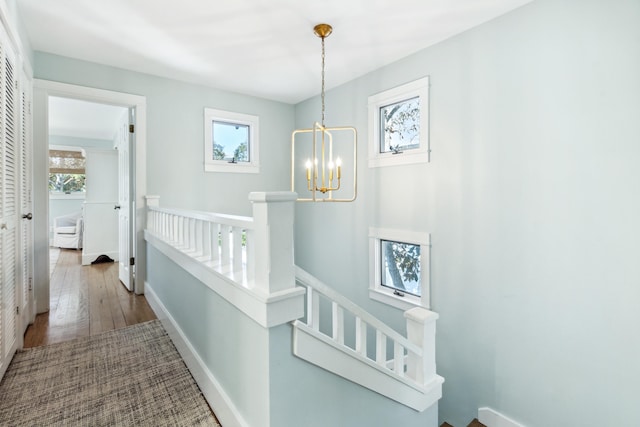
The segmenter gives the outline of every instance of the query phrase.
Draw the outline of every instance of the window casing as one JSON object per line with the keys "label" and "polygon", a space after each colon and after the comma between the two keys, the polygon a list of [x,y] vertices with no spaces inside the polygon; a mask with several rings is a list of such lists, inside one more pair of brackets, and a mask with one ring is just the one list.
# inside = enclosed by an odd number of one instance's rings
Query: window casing
{"label": "window casing", "polygon": [[369,232],[370,246],[370,287],[369,292],[370,298],[404,310],[418,306],[426,308],[430,308],[430,235],[426,233],[377,228],[370,228]]}
{"label": "window casing", "polygon": [[415,81],[380,93],[369,97],[369,167],[378,167],[417,163],[425,163],[429,161],[429,78],[426,77]]}
{"label": "window casing", "polygon": [[258,142],[259,128],[259,120],[258,116],[205,108],[204,115],[204,154],[205,158],[204,165],[205,171],[216,172],[259,173],[259,146]]}

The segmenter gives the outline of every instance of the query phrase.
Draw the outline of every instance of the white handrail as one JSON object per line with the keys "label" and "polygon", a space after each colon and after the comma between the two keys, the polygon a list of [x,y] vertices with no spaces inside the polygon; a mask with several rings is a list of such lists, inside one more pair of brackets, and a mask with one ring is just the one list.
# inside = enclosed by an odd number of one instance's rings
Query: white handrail
{"label": "white handrail", "polygon": [[217,223],[220,223],[236,227],[242,227],[246,229],[253,229],[253,218],[249,217],[225,214],[202,211],[159,207],[153,206],[149,206],[149,210],[168,214]]}
{"label": "white handrail", "polygon": [[351,312],[356,317],[360,319],[376,330],[379,331],[387,337],[398,343],[408,350],[419,356],[422,356],[422,349],[416,346],[416,345],[362,308],[334,290],[301,268],[296,265],[296,281],[305,287],[310,288],[322,294],[332,301],[335,302],[341,307]]}
{"label": "white handrail", "polygon": [[[301,268],[295,266],[297,284],[307,287],[306,306],[306,323],[296,322],[298,326],[304,325],[308,333],[312,334],[322,341],[329,339],[336,348],[368,365],[372,365],[403,382],[407,381],[422,389],[438,379],[435,370],[435,320],[439,317],[436,313],[417,307],[406,311],[407,333],[406,337],[396,331],[363,309]],[[325,334],[320,331],[320,295],[331,302],[331,334]],[[345,311],[355,318],[355,344],[353,348],[345,344]],[[368,327],[375,331],[375,357],[369,357],[367,345]],[[389,359],[387,348],[387,340],[391,341],[392,346],[388,351],[393,356]]]}

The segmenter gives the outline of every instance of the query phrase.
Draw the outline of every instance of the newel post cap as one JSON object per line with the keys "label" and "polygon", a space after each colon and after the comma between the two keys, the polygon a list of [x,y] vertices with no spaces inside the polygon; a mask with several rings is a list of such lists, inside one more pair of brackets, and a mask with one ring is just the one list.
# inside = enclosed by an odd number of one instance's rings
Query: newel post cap
{"label": "newel post cap", "polygon": [[404,312],[404,317],[409,320],[412,320],[421,324],[425,324],[429,323],[434,322],[440,317],[436,312],[430,311],[420,307],[415,307]]}

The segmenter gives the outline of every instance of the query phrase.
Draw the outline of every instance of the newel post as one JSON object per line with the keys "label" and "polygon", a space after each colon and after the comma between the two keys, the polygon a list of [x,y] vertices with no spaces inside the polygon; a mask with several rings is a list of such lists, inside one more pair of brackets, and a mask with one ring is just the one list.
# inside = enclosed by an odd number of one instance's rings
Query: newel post
{"label": "newel post", "polygon": [[[159,200],[160,196],[154,195],[146,195],[145,198],[146,207],[159,207]],[[156,229],[156,225],[154,222],[154,216],[147,208],[146,213],[147,213],[146,217],[147,221],[146,224],[146,228],[153,231],[157,231]]]}
{"label": "newel post", "polygon": [[437,313],[418,307],[407,310],[404,314],[407,324],[407,339],[422,349],[423,353],[421,358],[409,351],[407,362],[407,375],[423,385],[429,382],[436,374],[435,347],[436,321],[439,316]]}
{"label": "newel post", "polygon": [[254,228],[253,232],[254,248],[254,281],[256,288],[262,290],[268,295],[287,289],[295,288],[295,277],[293,243],[294,239],[294,205],[298,195],[293,192],[251,192],[249,198],[253,205]]}

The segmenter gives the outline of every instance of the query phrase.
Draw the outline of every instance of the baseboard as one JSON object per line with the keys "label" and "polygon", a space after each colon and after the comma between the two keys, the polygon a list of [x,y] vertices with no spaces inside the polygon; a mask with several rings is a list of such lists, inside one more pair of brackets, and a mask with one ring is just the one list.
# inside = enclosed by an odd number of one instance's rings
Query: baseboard
{"label": "baseboard", "polygon": [[480,422],[488,427],[524,427],[523,425],[503,415],[492,409],[487,407],[483,407],[478,409],[478,419]]}
{"label": "baseboard", "polygon": [[223,426],[240,427],[249,427],[249,426],[224,390],[193,347],[175,320],[160,300],[149,282],[145,281],[145,296],[149,304],[165,328],[207,401]]}

